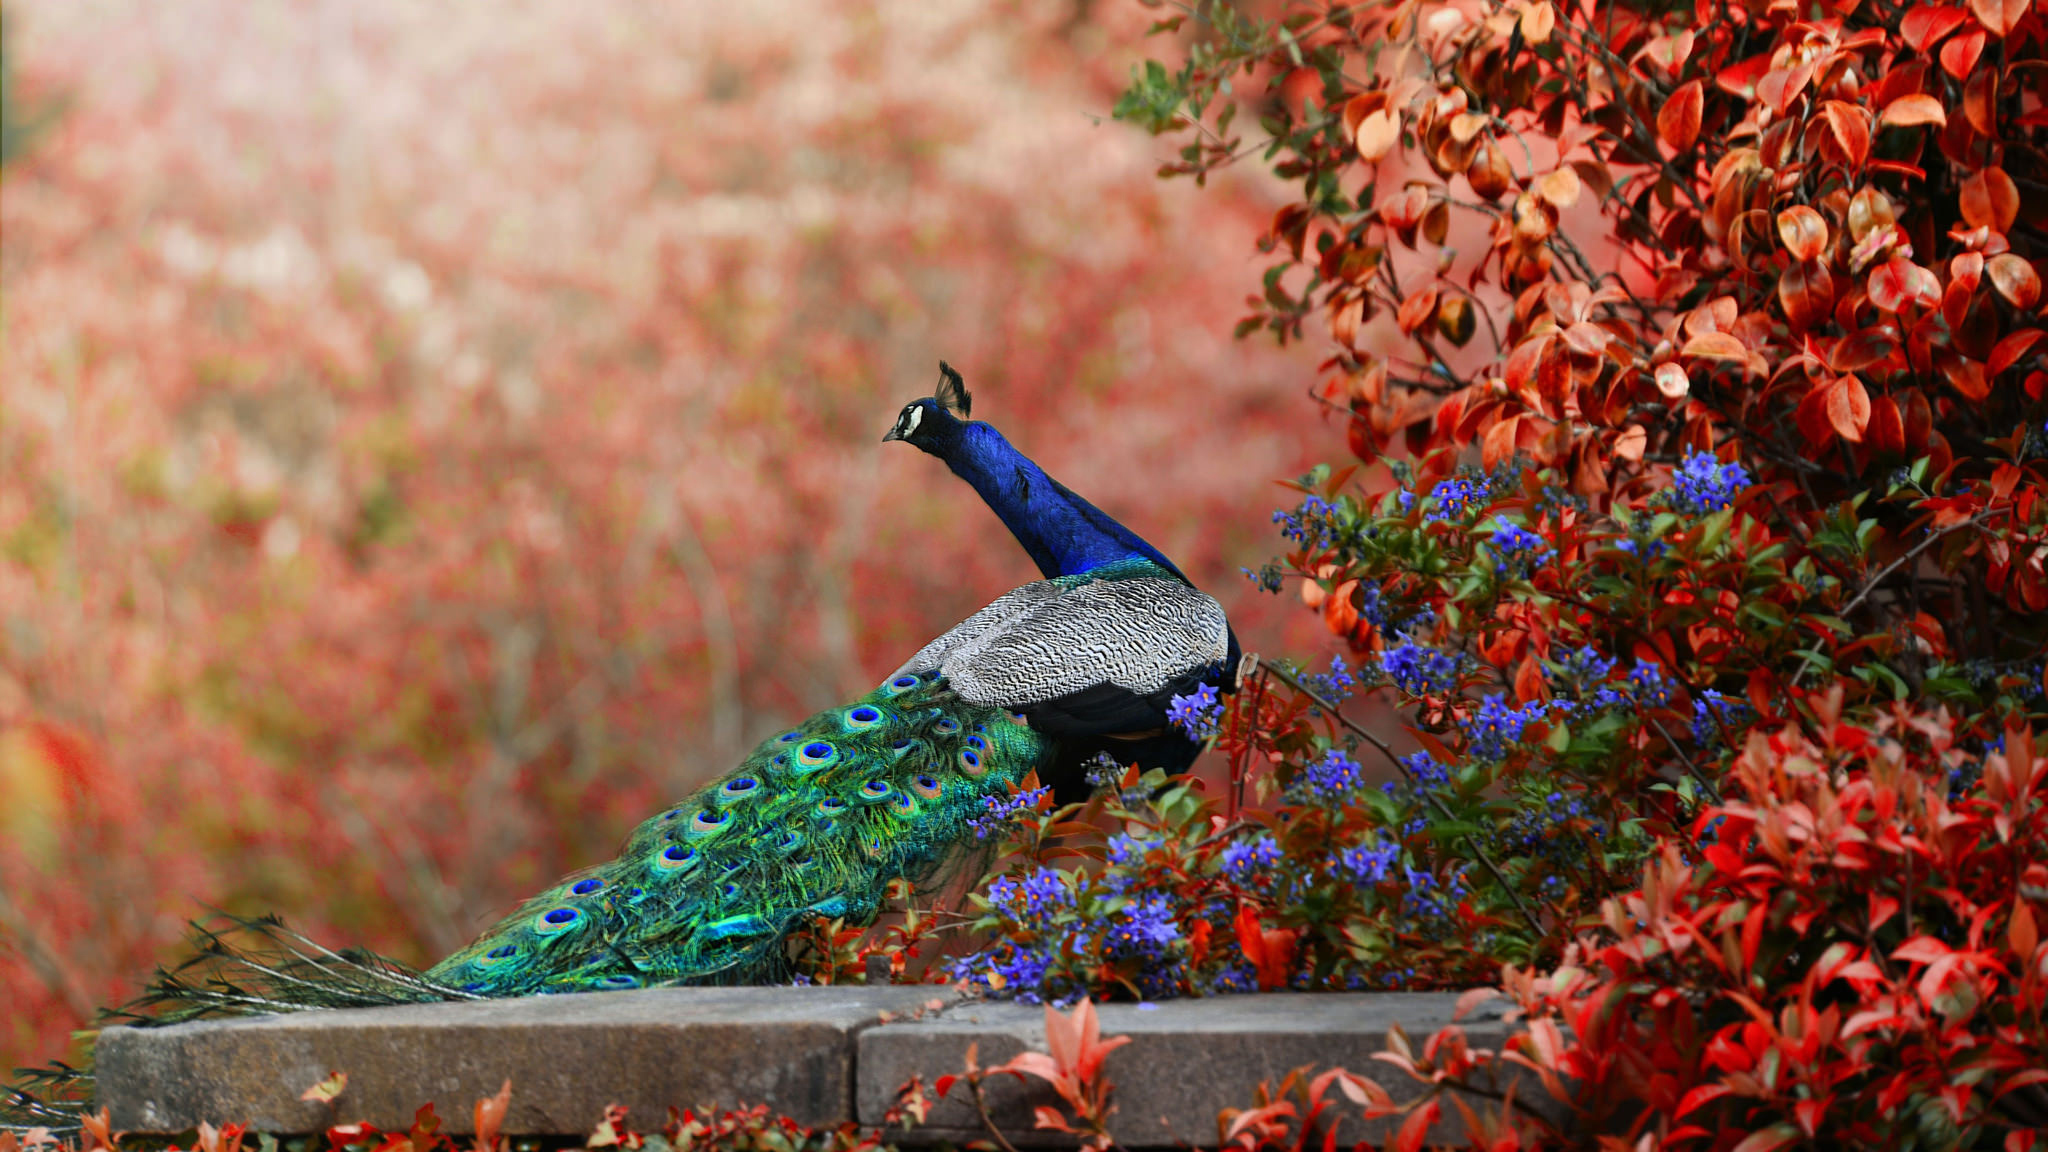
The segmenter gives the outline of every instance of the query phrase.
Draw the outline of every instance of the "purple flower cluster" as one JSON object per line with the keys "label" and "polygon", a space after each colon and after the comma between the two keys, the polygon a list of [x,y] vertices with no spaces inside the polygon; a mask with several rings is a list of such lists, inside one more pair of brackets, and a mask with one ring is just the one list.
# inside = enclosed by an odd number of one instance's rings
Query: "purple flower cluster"
{"label": "purple flower cluster", "polygon": [[995,906],[1026,923],[1040,922],[1065,909],[1073,907],[1074,901],[1073,893],[1066,883],[1066,874],[1055,868],[1040,867],[1020,883],[1011,876],[1000,877],[989,885],[987,896]]}
{"label": "purple flower cluster", "polygon": [[1463,478],[1452,478],[1440,482],[1432,489],[1431,496],[1436,506],[1424,516],[1426,520],[1443,521],[1460,519],[1486,500],[1490,494],[1486,484]]}
{"label": "purple flower cluster", "polygon": [[1327,546],[1338,529],[1332,520],[1339,511],[1337,505],[1310,493],[1294,511],[1277,511],[1273,513],[1273,522],[1279,526],[1283,537],[1297,541],[1304,550],[1317,550]]}
{"label": "purple flower cluster", "polygon": [[1142,862],[1145,855],[1157,842],[1133,837],[1123,834],[1113,835],[1107,842],[1106,851],[1108,862],[1115,865],[1126,866]]}
{"label": "purple flower cluster", "polygon": [[985,813],[969,820],[969,826],[978,840],[1001,834],[1011,821],[1035,809],[1039,801],[1049,793],[1049,787],[1023,790],[1006,797],[989,796],[984,798]]}
{"label": "purple flower cluster", "polygon": [[1278,864],[1282,857],[1281,850],[1271,837],[1263,835],[1255,839],[1234,841],[1223,850],[1220,861],[1223,872],[1234,880],[1243,881],[1250,879],[1255,872]]}
{"label": "purple flower cluster", "polygon": [[1650,541],[1639,541],[1632,538],[1619,540],[1616,545],[1619,550],[1645,563],[1662,556],[1668,551],[1668,544],[1662,540]]}
{"label": "purple flower cluster", "polygon": [[1594,838],[1604,837],[1605,825],[1593,819],[1592,811],[1581,794],[1568,797],[1562,792],[1553,791],[1545,796],[1540,804],[1525,798],[1507,831],[1507,836],[1516,849],[1526,855],[1541,855],[1559,859],[1574,858],[1582,853],[1576,839],[1564,835],[1574,821],[1583,824]]}
{"label": "purple flower cluster", "polygon": [[1440,884],[1435,875],[1427,871],[1403,866],[1402,871],[1408,886],[1404,898],[1404,911],[1411,917],[1424,920],[1442,920],[1448,918],[1469,890],[1462,874],[1454,874],[1448,884]]}
{"label": "purple flower cluster", "polygon": [[1325,801],[1340,800],[1354,792],[1363,781],[1363,767],[1344,750],[1332,748],[1322,759],[1306,764],[1296,780],[1297,787],[1313,798]]}
{"label": "purple flower cluster", "polygon": [[1704,690],[1694,704],[1694,715],[1691,727],[1694,740],[1704,748],[1721,744],[1724,728],[1732,732],[1745,726],[1755,715],[1755,710],[1746,702],[1710,688]]}
{"label": "purple flower cluster", "polygon": [[1169,720],[1192,740],[1205,741],[1216,735],[1222,711],[1222,706],[1216,686],[1204,684],[1191,694],[1173,696],[1168,713]]}
{"label": "purple flower cluster", "polygon": [[1392,866],[1399,860],[1400,848],[1394,844],[1381,844],[1375,835],[1368,843],[1342,850],[1338,855],[1338,867],[1357,884],[1368,885],[1380,883],[1386,879]]}
{"label": "purple flower cluster", "polygon": [[1730,506],[1735,496],[1753,482],[1750,475],[1740,463],[1721,464],[1713,454],[1697,451],[1688,455],[1674,473],[1669,499],[1675,509],[1692,515],[1701,516]]}
{"label": "purple flower cluster", "polygon": [[1448,783],[1450,776],[1449,767],[1439,762],[1428,751],[1420,751],[1399,760],[1419,791],[1438,788]]}
{"label": "purple flower cluster", "polygon": [[[1331,658],[1331,671],[1328,675],[1302,674],[1300,678],[1305,685],[1333,703],[1340,703],[1349,698],[1356,683],[1354,676],[1341,655],[1336,655]],[[1377,600],[1378,587],[1368,585],[1374,595],[1373,600]]]}
{"label": "purple flower cluster", "polygon": [[1383,651],[1380,657],[1381,668],[1391,682],[1411,696],[1446,695],[1455,690],[1462,663],[1457,655],[1406,640]]}
{"label": "purple flower cluster", "polygon": [[1503,694],[1495,694],[1485,698],[1464,727],[1468,738],[1467,751],[1476,759],[1494,763],[1504,758],[1510,745],[1519,741],[1527,724],[1541,718],[1545,710],[1541,702],[1533,702],[1518,709],[1507,708]]}
{"label": "purple flower cluster", "polygon": [[1674,695],[1674,687],[1659,664],[1639,659],[1629,677],[1629,684],[1640,706],[1662,707],[1670,705]]}
{"label": "purple flower cluster", "polygon": [[1503,517],[1497,517],[1491,543],[1496,554],[1495,571],[1500,578],[1522,578],[1556,554],[1537,533],[1511,523]]}

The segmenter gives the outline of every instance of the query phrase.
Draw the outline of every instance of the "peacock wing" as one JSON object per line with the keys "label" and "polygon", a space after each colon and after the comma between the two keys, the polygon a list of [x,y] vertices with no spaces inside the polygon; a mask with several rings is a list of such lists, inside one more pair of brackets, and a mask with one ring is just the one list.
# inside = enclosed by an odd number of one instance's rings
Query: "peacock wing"
{"label": "peacock wing", "polygon": [[1230,638],[1223,607],[1213,598],[1176,579],[1145,577],[1095,580],[1071,586],[952,648],[939,667],[948,685],[966,702],[1024,712],[1060,700],[1103,713],[1106,723],[1122,723],[1114,717],[1117,700],[1157,705],[1160,694],[1190,682],[1225,662]]}
{"label": "peacock wing", "polygon": [[1065,594],[1065,588],[1054,580],[1043,580],[1025,584],[999,597],[920,649],[894,675],[937,671],[951,654],[1012,626],[1033,610],[1056,600]]}

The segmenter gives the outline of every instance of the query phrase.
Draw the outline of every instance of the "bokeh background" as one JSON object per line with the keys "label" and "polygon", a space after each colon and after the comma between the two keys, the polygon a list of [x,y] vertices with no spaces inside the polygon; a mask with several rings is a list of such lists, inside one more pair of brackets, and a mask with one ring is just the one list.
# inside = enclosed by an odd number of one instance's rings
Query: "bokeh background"
{"label": "bokeh background", "polygon": [[66,1035],[176,955],[185,920],[212,908],[281,912],[301,930],[424,963],[457,946],[541,883],[610,854],[630,826],[796,717],[867,688],[927,638],[1035,571],[993,517],[933,459],[879,440],[902,402],[929,393],[941,356],[964,369],[985,417],[1066,482],[1147,535],[1226,602],[1250,648],[1310,655],[1329,642],[1296,602],[1258,595],[1238,572],[1275,552],[1273,483],[1342,448],[1301,392],[1316,355],[1229,339],[1262,264],[1252,244],[1280,197],[1248,171],[1206,191],[1154,178],[1172,147],[1107,118],[1132,63],[1160,49],[1136,0],[674,2],[545,0],[6,0],[6,163],[0,169],[0,1069],[64,1054]]}

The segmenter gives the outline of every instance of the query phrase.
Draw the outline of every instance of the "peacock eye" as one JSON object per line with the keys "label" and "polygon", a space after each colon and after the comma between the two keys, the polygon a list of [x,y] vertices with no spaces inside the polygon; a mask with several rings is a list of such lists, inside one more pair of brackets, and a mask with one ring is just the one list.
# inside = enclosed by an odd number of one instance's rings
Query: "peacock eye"
{"label": "peacock eye", "polygon": [[571,888],[572,893],[578,895],[587,895],[595,892],[604,887],[604,880],[596,878],[590,878],[579,882]]}

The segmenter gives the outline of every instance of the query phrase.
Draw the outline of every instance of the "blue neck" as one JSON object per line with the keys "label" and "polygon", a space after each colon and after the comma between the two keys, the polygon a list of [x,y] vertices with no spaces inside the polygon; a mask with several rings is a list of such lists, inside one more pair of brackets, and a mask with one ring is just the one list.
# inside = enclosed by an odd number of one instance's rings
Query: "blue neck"
{"label": "blue neck", "polygon": [[989,425],[977,422],[958,425],[959,435],[946,437],[947,443],[932,448],[958,476],[972,486],[1008,528],[1047,578],[1084,574],[1108,564],[1136,559],[1150,560],[1185,581],[1185,575],[1152,545],[1052,478]]}

